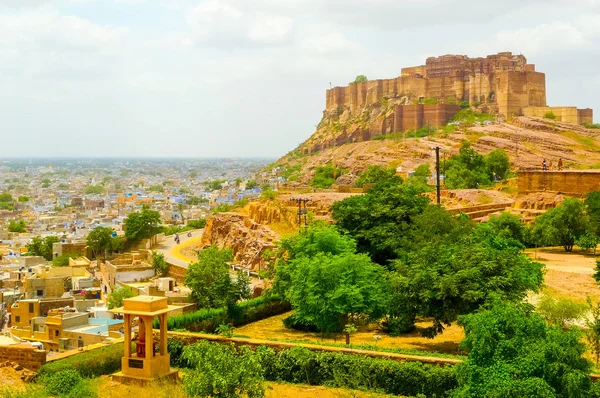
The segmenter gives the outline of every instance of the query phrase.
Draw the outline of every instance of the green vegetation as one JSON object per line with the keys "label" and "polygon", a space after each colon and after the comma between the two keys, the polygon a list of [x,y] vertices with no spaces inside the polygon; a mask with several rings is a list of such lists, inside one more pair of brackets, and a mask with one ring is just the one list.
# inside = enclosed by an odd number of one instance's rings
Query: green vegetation
{"label": "green vegetation", "polygon": [[129,298],[135,297],[137,295],[133,290],[126,287],[121,287],[115,290],[114,290],[109,294],[108,299],[108,309],[118,308],[123,306],[123,300]]}
{"label": "green vegetation", "polygon": [[200,219],[188,220],[187,225],[187,227],[194,229],[203,229],[206,225],[207,221],[206,218],[202,218]]}
{"label": "green vegetation", "polygon": [[65,267],[69,265],[69,259],[75,257],[74,255],[67,254],[63,254],[65,255],[58,256],[52,260],[52,266],[57,267]]}
{"label": "green vegetation", "polygon": [[1,194],[0,195],[0,210],[14,210],[13,199],[12,195],[9,193],[3,193]]}
{"label": "green vegetation", "polygon": [[80,353],[77,355],[56,361],[46,363],[40,369],[38,373],[38,377],[43,378],[60,372],[66,370],[73,369],[79,372],[82,377],[88,378],[111,374],[121,369],[121,359],[123,355],[123,343],[114,344],[90,351]]}
{"label": "green vegetation", "polygon": [[207,198],[201,198],[194,196],[187,198],[186,203],[186,204],[191,205],[198,205],[206,203],[210,202],[209,201]]}
{"label": "green vegetation", "polygon": [[486,156],[480,154],[474,150],[469,142],[464,142],[461,146],[457,155],[451,157],[445,163],[445,182],[449,189],[457,189],[480,188],[491,185],[496,180],[501,180],[507,177],[510,167],[510,163],[507,155],[503,149],[496,149]]}
{"label": "green vegetation", "polygon": [[589,227],[589,218],[585,211],[585,206],[583,201],[573,198],[567,198],[558,206],[549,210],[535,219],[532,235],[534,242],[539,245],[555,246],[559,245],[564,247],[565,251],[570,252],[578,239],[586,233]]}
{"label": "green vegetation", "polygon": [[369,81],[365,75],[358,75],[355,79],[354,81],[350,82],[350,84],[365,82]]}
{"label": "green vegetation", "polygon": [[212,181],[207,181],[205,184],[206,188],[212,191],[216,190],[220,190],[223,188],[223,184],[227,181],[225,180],[210,180]]}
{"label": "green vegetation", "polygon": [[554,120],[556,119],[556,115],[551,111],[544,113],[544,118]]}
{"label": "green vegetation", "polygon": [[355,184],[358,187],[362,187],[380,182],[386,180],[398,184],[402,183],[401,177],[397,176],[395,169],[391,169],[385,168],[381,166],[375,166],[371,165],[363,172],[359,176]]}
{"label": "green vegetation", "polygon": [[532,311],[530,306],[523,304],[496,303],[478,313],[465,316],[459,321],[465,328],[466,337],[461,346],[469,352],[467,361],[459,365],[456,371],[459,386],[452,397],[585,397],[590,396],[591,381],[589,375],[591,368],[590,362],[582,357],[587,348],[581,340],[581,333],[574,328],[566,331],[554,326],[547,326],[543,318]]}
{"label": "green vegetation", "polygon": [[[280,176],[284,177],[286,180],[290,181],[294,181],[298,179],[300,177],[301,165],[296,165],[292,166],[284,166],[281,172],[280,171]],[[249,188],[247,187],[247,189],[251,189]]]}
{"label": "green vegetation", "polygon": [[[352,389],[382,392],[388,394],[407,396],[447,397],[457,384],[454,368],[425,365],[418,362],[405,363],[356,355],[324,352],[314,352],[304,348],[297,347],[276,352],[269,347],[260,346],[254,352],[245,348],[239,349],[207,342],[183,348],[180,344],[170,343],[169,353],[174,360],[188,367],[193,363],[194,368],[197,362],[214,363],[210,358],[224,358],[223,363],[232,366],[232,374],[227,373],[229,368],[218,368],[224,379],[228,381],[233,374],[235,379],[240,381],[237,366],[231,363],[233,357],[251,368],[255,383],[259,383],[262,379],[272,381],[348,388]],[[187,350],[193,350],[194,355],[190,357]],[[242,380],[239,384],[244,387],[247,383]],[[225,383],[224,380],[214,383]]]}
{"label": "green vegetation", "polygon": [[8,226],[8,230],[9,232],[20,233],[24,233],[27,231],[26,228],[26,224],[24,220],[17,220],[19,221],[14,220],[10,220]]}
{"label": "green vegetation", "polygon": [[183,380],[183,387],[186,395],[191,397],[200,396],[210,396],[216,398],[235,398],[239,397],[260,398],[264,396],[265,390],[263,384],[264,379],[262,366],[257,355],[247,347],[236,349],[233,345],[227,346],[213,344],[206,341],[198,343],[184,348],[182,358],[189,364],[194,364],[192,370],[186,373]]}
{"label": "green vegetation", "polygon": [[30,201],[30,197],[29,196],[25,196],[23,195],[18,197],[17,201],[21,203],[29,202]]}
{"label": "green vegetation", "polygon": [[157,211],[151,210],[144,208],[140,212],[132,213],[125,219],[124,223],[126,239],[134,242],[138,242],[144,239],[148,239],[161,231],[160,222],[160,213]]}
{"label": "green vegetation", "polygon": [[598,123],[591,123],[593,124],[587,123],[582,123],[581,125],[586,128],[591,129],[600,129],[600,124]]}
{"label": "green vegetation", "polygon": [[335,182],[338,177],[341,176],[344,170],[338,169],[332,166],[320,166],[316,168],[315,174],[311,183],[311,186],[315,188],[327,189],[331,187]]}
{"label": "green vegetation", "polygon": [[102,185],[89,185],[84,189],[84,193],[87,194],[103,194],[105,190],[104,186]]}
{"label": "green vegetation", "polygon": [[71,369],[67,369],[48,376],[45,383],[47,392],[52,395],[61,395],[69,393],[75,386],[83,381],[83,379],[77,370]]}
{"label": "green vegetation", "polygon": [[582,318],[588,309],[588,305],[565,298],[554,298],[548,295],[545,295],[541,297],[536,309],[540,316],[545,319],[548,323],[559,327],[566,330],[575,321]]}
{"label": "green vegetation", "polygon": [[41,238],[37,237],[33,238],[31,242],[27,246],[28,251],[28,255],[35,256],[43,256],[46,260],[51,261],[53,256],[53,244],[58,242],[61,240],[57,237],[53,236],[47,236],[49,237]]}
{"label": "green vegetation", "polygon": [[246,190],[250,190],[258,187],[258,183],[256,181],[252,180],[251,180],[246,183]]}
{"label": "green vegetation", "polygon": [[152,255],[152,265],[157,275],[164,277],[168,274],[169,268],[169,266],[165,259],[164,254],[155,252],[153,252]]}
{"label": "green vegetation", "polygon": [[106,253],[112,250],[112,246],[113,240],[112,236],[115,232],[115,230],[111,228],[101,227],[103,226],[98,226],[88,233],[86,240],[87,244],[92,250],[95,258],[99,258],[100,254],[104,254],[103,255],[104,260],[106,260]]}
{"label": "green vegetation", "polygon": [[153,192],[160,193],[164,192],[164,186],[162,185],[152,185],[154,186],[150,186],[148,189],[149,192]]}
{"label": "green vegetation", "polygon": [[470,108],[464,108],[455,114],[451,121],[452,122],[458,122],[458,123],[471,125],[477,123],[482,123],[486,121],[493,121],[497,119],[493,114],[479,113],[474,111]]}
{"label": "green vegetation", "polygon": [[250,289],[248,277],[242,272],[238,272],[237,281],[233,280],[229,272],[230,266],[227,264],[233,260],[233,254],[231,249],[226,249],[220,250],[214,245],[198,253],[198,261],[189,265],[185,277],[185,285],[192,289],[191,298],[197,303],[200,308],[217,308],[225,306],[232,307],[239,299],[246,299],[250,297]]}

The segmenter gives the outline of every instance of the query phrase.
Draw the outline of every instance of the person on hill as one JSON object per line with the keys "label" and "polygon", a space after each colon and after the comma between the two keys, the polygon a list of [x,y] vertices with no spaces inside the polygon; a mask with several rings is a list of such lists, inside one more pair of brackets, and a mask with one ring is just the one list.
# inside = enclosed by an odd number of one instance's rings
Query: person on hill
{"label": "person on hill", "polygon": [[546,171],[547,169],[547,162],[545,158],[544,158],[542,162],[542,167],[543,171]]}
{"label": "person on hill", "polygon": [[563,163],[562,158],[559,158],[558,163],[558,170],[561,171],[563,167]]}

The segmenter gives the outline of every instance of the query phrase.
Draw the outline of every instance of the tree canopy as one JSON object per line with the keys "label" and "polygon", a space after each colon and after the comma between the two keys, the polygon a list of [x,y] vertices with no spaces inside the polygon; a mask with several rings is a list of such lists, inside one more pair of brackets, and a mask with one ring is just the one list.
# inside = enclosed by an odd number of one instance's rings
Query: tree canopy
{"label": "tree canopy", "polygon": [[93,251],[95,257],[98,258],[100,254],[104,254],[104,259],[106,259],[106,252],[112,251],[113,236],[112,236],[115,231],[114,229],[99,226],[90,231],[86,239],[87,244]]}
{"label": "tree canopy", "polygon": [[585,211],[584,203],[581,200],[573,198],[567,198],[558,206],[545,212],[545,213],[535,219],[532,235],[536,243],[540,245],[553,246],[563,246],[566,252],[572,251],[574,245],[577,240],[589,230],[589,218]]}
{"label": "tree canopy", "polygon": [[198,257],[198,261],[189,265],[185,277],[185,285],[191,289],[191,298],[198,304],[199,308],[215,308],[234,305],[239,300],[243,298],[249,298],[250,293],[248,279],[240,274],[238,274],[237,282],[233,280],[229,271],[230,267],[227,263],[233,261],[233,254],[231,249],[224,249],[220,250],[215,244],[199,252]]}
{"label": "tree canopy", "polygon": [[43,256],[46,260],[51,261],[53,257],[53,244],[58,242],[61,240],[55,236],[48,236],[44,238],[35,237],[27,246],[29,256],[30,255],[37,256]]}
{"label": "tree canopy", "polygon": [[150,238],[160,231],[160,215],[157,211],[146,209],[142,209],[140,212],[132,213],[126,218],[124,223],[125,227],[125,237],[129,240],[137,242],[142,241],[140,240]]}
{"label": "tree canopy", "polygon": [[8,231],[11,232],[18,233],[22,233],[26,232],[26,224],[24,220],[10,220],[8,226]]}
{"label": "tree canopy", "polygon": [[490,185],[496,179],[500,180],[505,178],[509,170],[510,166],[509,158],[503,149],[494,150],[487,156],[480,154],[474,150],[469,142],[464,142],[459,150],[458,154],[451,157],[445,162],[444,170],[445,176],[445,182],[449,189],[479,188]]}
{"label": "tree canopy", "polygon": [[358,187],[362,187],[369,184],[375,184],[384,181],[389,181],[398,184],[402,183],[402,178],[396,175],[395,169],[386,168],[372,165],[367,167],[367,169],[360,174],[355,184]]}
{"label": "tree canopy", "polygon": [[582,356],[586,350],[585,344],[581,341],[581,333],[575,329],[564,331],[554,326],[547,326],[544,320],[527,305],[509,303],[495,302],[490,308],[462,317],[459,323],[465,327],[465,338],[461,346],[469,352],[468,359],[457,368],[459,386],[451,396],[457,398],[496,397],[516,398],[525,397],[541,398],[556,397],[588,397],[591,384],[589,374],[592,364]]}
{"label": "tree canopy", "polygon": [[132,290],[126,287],[121,287],[115,290],[114,290],[109,294],[108,299],[108,308],[110,309],[122,307],[124,299],[131,298],[138,295]]}

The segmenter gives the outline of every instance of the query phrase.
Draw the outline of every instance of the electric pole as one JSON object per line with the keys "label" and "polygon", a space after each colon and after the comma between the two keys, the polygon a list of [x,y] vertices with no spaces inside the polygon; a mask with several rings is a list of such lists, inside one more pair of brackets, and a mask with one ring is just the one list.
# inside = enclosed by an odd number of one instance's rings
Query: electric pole
{"label": "electric pole", "polygon": [[299,232],[302,232],[303,225],[302,225],[304,222],[304,228],[308,227],[307,226],[307,216],[308,212],[307,207],[307,203],[311,201],[311,199],[307,198],[292,198],[291,200],[297,203],[298,207],[297,214],[298,220],[298,224]]}

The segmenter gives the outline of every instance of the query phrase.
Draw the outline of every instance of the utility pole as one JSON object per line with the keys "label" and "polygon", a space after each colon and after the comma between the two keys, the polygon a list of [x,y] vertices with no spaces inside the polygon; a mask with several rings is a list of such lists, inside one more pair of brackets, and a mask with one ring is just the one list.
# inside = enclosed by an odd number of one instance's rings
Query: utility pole
{"label": "utility pole", "polygon": [[436,155],[436,179],[437,199],[437,204],[440,205],[441,203],[441,196],[440,175],[440,148],[441,147],[437,146],[433,149],[435,149]]}
{"label": "utility pole", "polygon": [[304,228],[308,227],[307,226],[307,216],[308,212],[307,207],[307,203],[311,201],[311,199],[307,198],[292,198],[291,200],[297,203],[298,207],[297,214],[298,220],[298,224],[299,232],[302,232],[303,225],[302,225],[304,222]]}

